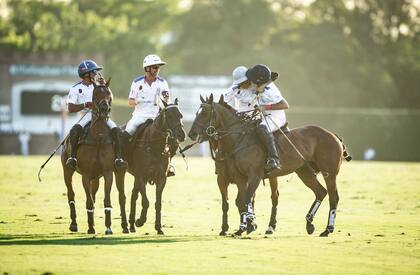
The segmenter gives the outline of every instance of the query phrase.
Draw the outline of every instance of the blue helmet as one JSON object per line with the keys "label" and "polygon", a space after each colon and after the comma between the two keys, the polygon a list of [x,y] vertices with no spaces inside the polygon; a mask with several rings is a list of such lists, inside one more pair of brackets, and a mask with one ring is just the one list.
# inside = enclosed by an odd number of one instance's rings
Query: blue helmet
{"label": "blue helmet", "polygon": [[78,73],[79,77],[82,77],[87,73],[97,70],[97,71],[102,70],[102,67],[98,66],[93,60],[85,60],[81,62],[78,67]]}

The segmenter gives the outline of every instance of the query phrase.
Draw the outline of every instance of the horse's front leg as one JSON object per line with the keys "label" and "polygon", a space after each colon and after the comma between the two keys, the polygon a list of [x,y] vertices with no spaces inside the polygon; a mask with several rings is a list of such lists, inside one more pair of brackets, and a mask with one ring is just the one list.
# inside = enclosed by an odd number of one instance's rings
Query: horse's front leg
{"label": "horse's front leg", "polygon": [[144,225],[147,219],[147,213],[149,206],[149,201],[147,197],[146,190],[146,186],[147,182],[144,178],[140,177],[139,180],[139,191],[142,198],[142,209],[140,217],[135,221],[135,225],[138,227],[140,227]]}
{"label": "horse's front leg", "polygon": [[124,182],[125,170],[121,171],[116,171],[115,173],[116,183],[119,195],[120,214],[121,218],[121,226],[124,234],[125,233],[129,233],[125,207],[126,202],[126,198],[124,190]]}
{"label": "horse's front leg", "polygon": [[66,183],[68,201],[70,212],[71,223],[68,229],[72,232],[77,232],[78,228],[76,220],[75,197],[74,191],[72,185],[72,177],[74,173],[74,172],[63,165],[64,177],[65,185]]}
{"label": "horse's front leg", "polygon": [[96,195],[99,188],[99,177],[98,179],[94,179],[90,181],[91,187],[91,192],[94,205],[96,202]]}
{"label": "horse's front leg", "polygon": [[155,220],[155,229],[159,235],[163,235],[164,233],[161,228],[162,228],[161,221],[161,217],[162,199],[162,195],[164,188],[166,184],[166,181],[167,179],[165,175],[162,179],[157,182],[156,187],[156,194],[155,211],[156,215]]}
{"label": "horse's front leg", "polygon": [[279,193],[278,188],[278,181],[277,177],[273,177],[275,178],[269,178],[269,180],[271,191],[271,197],[272,203],[271,214],[268,228],[265,233],[266,234],[273,234],[276,228],[276,223],[277,223],[276,219],[278,202]]}
{"label": "horse's front leg", "polygon": [[132,233],[136,232],[135,225],[136,206],[136,202],[138,198],[139,188],[139,176],[135,176],[135,179],[131,195],[130,208],[130,213],[129,217],[130,229],[129,229]]}
{"label": "horse's front leg", "polygon": [[87,211],[88,227],[88,234],[95,234],[94,223],[94,204],[91,187],[89,176],[83,173],[82,177],[82,181],[86,197],[86,207]]}
{"label": "horse's front leg", "polygon": [[222,212],[223,210],[222,219],[222,229],[220,233],[218,234],[221,236],[225,236],[229,228],[228,221],[228,212],[229,208],[228,197],[228,188],[229,182],[227,182],[225,178],[221,175],[217,175],[217,181],[221,196],[222,202]]}
{"label": "horse's front leg", "polygon": [[250,175],[248,178],[248,182],[247,187],[248,185],[245,201],[246,212],[247,234],[251,233],[257,229],[256,218],[254,213],[253,204],[253,199],[262,177],[258,177],[256,173],[255,175]]}
{"label": "horse's front leg", "polygon": [[112,209],[111,200],[111,191],[113,179],[113,175],[112,171],[109,171],[104,173],[104,202],[105,222],[106,229],[105,233],[106,235],[110,235],[113,233],[111,227],[111,213]]}
{"label": "horse's front leg", "polygon": [[247,210],[245,206],[246,194],[247,189],[246,186],[246,181],[237,181],[236,184],[238,189],[238,193],[235,202],[239,212],[240,220],[240,224],[239,228],[234,234],[234,236],[241,236],[242,233],[246,231],[247,226],[246,219],[246,210]]}

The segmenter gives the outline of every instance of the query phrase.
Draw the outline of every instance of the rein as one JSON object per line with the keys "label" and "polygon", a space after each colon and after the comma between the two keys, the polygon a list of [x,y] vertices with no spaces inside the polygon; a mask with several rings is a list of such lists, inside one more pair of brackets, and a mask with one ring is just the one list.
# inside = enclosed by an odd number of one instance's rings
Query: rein
{"label": "rein", "polygon": [[170,108],[176,107],[176,105],[170,105],[161,111],[162,112],[163,120],[162,127],[159,127],[158,123],[159,119],[159,117],[154,120],[152,124],[154,126],[154,130],[162,137],[151,139],[140,139],[136,140],[136,143],[140,143],[151,144],[164,140],[164,149],[160,154],[165,155],[169,154],[170,150],[170,145],[174,143],[179,147],[179,142],[178,142],[176,137],[175,137],[172,129],[173,129],[181,125],[181,122],[179,122],[175,125],[171,127],[169,125],[166,117],[166,113],[165,111]]}
{"label": "rein", "polygon": [[[243,125],[241,120],[236,121],[233,123],[219,130],[216,129],[212,122],[216,120],[215,115],[216,115],[214,105],[212,102],[211,107],[210,122],[208,127],[205,128],[205,132],[208,137],[212,142],[209,142],[212,159],[215,161],[223,161],[223,159],[216,159],[215,153],[217,150],[217,145],[213,145],[213,143],[216,144],[224,138],[230,135],[235,134],[240,134],[239,140],[238,140],[233,147],[233,151],[227,152],[227,157],[231,157],[241,150],[249,146],[245,144],[245,145],[238,147],[237,145],[241,144],[242,141],[248,132],[248,131],[244,130],[240,131],[234,130],[227,130],[237,124]],[[202,124],[201,127],[204,128]]]}

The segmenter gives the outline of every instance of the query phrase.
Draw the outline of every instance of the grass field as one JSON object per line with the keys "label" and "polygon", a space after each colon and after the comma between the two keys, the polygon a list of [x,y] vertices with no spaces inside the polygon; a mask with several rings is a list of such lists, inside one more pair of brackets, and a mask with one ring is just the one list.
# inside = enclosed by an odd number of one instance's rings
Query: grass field
{"label": "grass field", "polygon": [[[257,192],[256,211],[259,228],[256,232],[241,238],[219,237],[221,222],[221,204],[211,159],[190,158],[188,172],[182,159],[174,159],[177,176],[169,179],[164,193],[162,214],[165,236],[157,236],[154,227],[154,186],[148,186],[150,205],[147,224],[132,234],[121,234],[117,190],[113,187],[113,236],[104,236],[103,190],[99,191],[95,210],[96,236],[86,235],[87,223],[85,207],[85,197],[79,176],[74,177],[79,233],[69,233],[68,228],[70,221],[65,187],[58,157],[54,157],[43,171],[43,183],[38,183],[36,176],[39,166],[46,160],[46,156],[36,157],[0,157],[0,273],[5,274],[44,274],[86,273],[109,274],[121,273],[174,274],[258,274],[420,274],[420,163],[358,162],[344,163],[338,178],[339,202],[335,232],[327,238],[317,237],[326,227],[329,200],[324,201],[315,218],[316,232],[310,236],[306,234],[304,218],[314,198],[312,192],[303,185],[295,174],[280,178],[280,201],[278,209],[278,228],[274,235],[267,237],[263,235],[268,223],[271,205],[269,187],[261,184]],[[230,232],[237,229],[239,218],[235,205],[236,187],[230,186]],[[126,195],[129,200],[133,180],[132,175],[126,175]]]}

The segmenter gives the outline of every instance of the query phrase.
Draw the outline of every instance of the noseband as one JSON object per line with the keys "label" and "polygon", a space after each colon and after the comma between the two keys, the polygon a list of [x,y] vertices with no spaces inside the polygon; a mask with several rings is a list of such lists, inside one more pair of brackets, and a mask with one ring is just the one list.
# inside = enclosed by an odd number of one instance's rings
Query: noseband
{"label": "noseband", "polygon": [[[99,119],[107,120],[109,117],[111,108],[110,107],[111,104],[107,98],[103,98],[99,100],[99,103],[97,100],[93,100],[93,104],[94,108],[92,108],[92,113],[95,118],[95,119],[92,123],[92,125]],[[108,106],[107,110],[102,110],[101,107],[103,104],[107,104]],[[107,87],[103,85],[102,85],[95,87],[105,87],[107,90]]]}
{"label": "noseband", "polygon": [[200,107],[202,108],[209,105],[211,108],[210,115],[209,126],[206,127],[206,125],[198,122],[196,120],[195,124],[201,128],[208,138],[213,138],[217,139],[218,133],[218,132],[215,126],[215,111],[213,103],[209,104],[210,103],[202,103]]}

